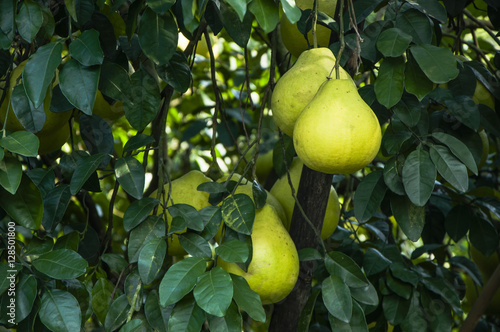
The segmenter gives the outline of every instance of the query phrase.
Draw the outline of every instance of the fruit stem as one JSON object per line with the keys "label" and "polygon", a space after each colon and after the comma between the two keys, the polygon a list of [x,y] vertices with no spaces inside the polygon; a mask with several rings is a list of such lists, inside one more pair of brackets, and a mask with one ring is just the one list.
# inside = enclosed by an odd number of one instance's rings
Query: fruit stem
{"label": "fruit stem", "polygon": [[317,48],[318,47],[317,38],[317,28],[318,10],[318,0],[314,0],[313,7],[313,19],[312,32],[313,44],[313,48]]}

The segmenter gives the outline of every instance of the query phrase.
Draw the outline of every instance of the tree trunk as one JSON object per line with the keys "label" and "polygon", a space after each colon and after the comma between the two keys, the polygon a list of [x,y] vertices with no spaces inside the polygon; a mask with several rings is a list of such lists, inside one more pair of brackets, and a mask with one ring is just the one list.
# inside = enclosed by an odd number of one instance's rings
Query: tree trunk
{"label": "tree trunk", "polygon": [[[296,331],[300,315],[305,304],[310,294],[314,265],[313,261],[300,262],[300,268],[298,280],[292,292],[281,303],[275,304],[271,320],[269,331]],[[301,176],[297,198],[305,213],[318,231],[320,234],[322,226],[332,182],[332,175],[314,171],[304,165]],[[290,230],[290,235],[296,246],[297,250],[305,248],[316,248],[320,239],[317,238],[315,232],[306,221],[297,205],[294,208]]]}

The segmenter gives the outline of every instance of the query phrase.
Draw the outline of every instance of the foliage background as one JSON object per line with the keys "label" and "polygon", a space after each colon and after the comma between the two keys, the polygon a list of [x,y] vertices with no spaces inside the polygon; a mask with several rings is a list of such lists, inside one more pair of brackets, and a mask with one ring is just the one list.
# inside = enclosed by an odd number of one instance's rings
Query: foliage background
{"label": "foliage background", "polygon": [[[164,219],[148,215],[162,200],[149,196],[158,186],[197,168],[213,178],[237,171],[269,188],[278,175],[283,175],[294,154],[289,138],[280,136],[273,123],[269,102],[275,81],[295,62],[281,42],[278,23],[281,16],[297,22],[304,32],[310,28],[310,11],[300,11],[292,1],[253,0],[101,1],[20,1],[0,0],[0,73],[4,101],[11,71],[26,59],[28,64],[19,84],[29,107],[16,113],[26,130],[13,133],[3,130],[0,142],[0,211],[2,236],[0,274],[0,325],[20,331],[130,330],[236,331],[266,329],[273,306],[264,306],[241,278],[227,279],[222,269],[205,265],[213,260],[209,243],[214,235],[207,226],[222,222],[222,218],[203,219],[203,227],[198,229],[185,220],[197,245],[187,248],[192,257],[179,262],[165,254],[167,233]],[[299,330],[386,331],[389,325],[404,331],[450,331],[463,325],[471,304],[464,300],[466,278],[481,286],[486,282],[470,252],[475,249],[486,256],[497,254],[500,209],[498,185],[500,120],[488,96],[500,97],[498,82],[500,6],[496,1],[375,1],[359,0],[345,3],[344,25],[346,47],[339,62],[352,74],[365,101],[372,107],[385,131],[380,153],[370,166],[350,176],[334,175],[333,182],[343,202],[339,228],[321,247],[300,251],[302,261],[315,261],[314,283],[299,321]],[[51,112],[71,111],[71,136],[61,151],[39,156],[36,132],[43,126],[40,107],[48,91],[52,92]],[[8,324],[8,221],[16,221],[16,325]],[[94,114],[98,89],[109,104],[123,103],[124,116],[110,122]],[[331,49],[339,54],[339,5],[334,18],[320,12],[318,23],[332,28]],[[258,158],[273,149],[274,167],[267,180],[258,173]],[[498,330],[499,311],[483,316],[484,310],[478,312],[480,330]],[[208,277],[234,292],[201,291]],[[162,297],[169,288],[162,281],[166,278],[179,286],[175,299]],[[478,100],[475,90],[482,85],[486,100]],[[180,46],[178,30],[191,41]],[[203,54],[200,38],[211,43]]]}

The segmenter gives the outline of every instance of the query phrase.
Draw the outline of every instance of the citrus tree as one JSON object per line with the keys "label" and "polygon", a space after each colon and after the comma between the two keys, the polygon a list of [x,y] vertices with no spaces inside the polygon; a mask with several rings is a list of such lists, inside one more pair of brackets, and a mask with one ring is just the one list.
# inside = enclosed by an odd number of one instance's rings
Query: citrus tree
{"label": "citrus tree", "polygon": [[500,324],[500,267],[498,258],[500,221],[499,158],[500,118],[498,114],[500,51],[500,4],[493,0],[436,1],[356,0],[199,0],[72,1],[0,0],[0,313],[0,326],[17,331],[330,331],[498,331]]}

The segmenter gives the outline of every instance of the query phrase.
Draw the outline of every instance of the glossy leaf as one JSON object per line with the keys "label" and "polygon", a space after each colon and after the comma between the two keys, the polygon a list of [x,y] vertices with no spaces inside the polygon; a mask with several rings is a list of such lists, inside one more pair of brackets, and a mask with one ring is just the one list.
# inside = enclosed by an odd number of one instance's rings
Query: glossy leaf
{"label": "glossy leaf", "polygon": [[[241,47],[245,47],[248,43],[251,34],[251,30],[253,18],[253,15],[247,11],[242,19],[240,19],[239,15],[234,8],[227,4],[221,1],[220,6],[220,19],[229,35],[237,45]],[[238,1],[240,3],[244,3],[239,1]]]}
{"label": "glossy leaf", "polygon": [[401,228],[404,233],[409,239],[413,241],[417,241],[420,237],[425,223],[425,208],[414,204],[410,201],[408,197],[404,196],[400,196],[393,195],[391,198],[391,208],[397,223]]}
{"label": "glossy leaf", "polygon": [[71,59],[67,62],[66,62],[59,73],[60,87],[61,91],[68,101],[74,106],[79,109],[84,113],[91,116],[95,100],[98,87],[98,83],[100,74],[100,66],[84,66],[74,59]]}
{"label": "glossy leaf", "polygon": [[15,301],[16,309],[16,321],[20,322],[26,318],[30,313],[33,307],[35,300],[37,297],[37,280],[34,275],[28,274],[24,274],[19,280],[16,285]]}
{"label": "glossy leaf", "polygon": [[367,276],[373,275],[383,271],[389,267],[392,261],[386,257],[378,250],[374,248],[368,248],[365,253],[363,263],[363,267],[365,272]]}
{"label": "glossy leaf", "polygon": [[298,251],[299,257],[299,261],[303,261],[320,260],[324,259],[324,258],[318,250],[311,248],[303,248],[299,250]]}
{"label": "glossy leaf", "polygon": [[165,14],[165,12],[171,8],[175,3],[175,0],[146,0],[147,5],[154,11],[158,14],[161,15]]}
{"label": "glossy leaf", "polygon": [[188,257],[171,266],[165,274],[159,286],[159,292],[160,304],[164,306],[176,303],[192,290],[196,283],[199,276],[201,276],[205,271],[206,267],[206,263],[205,259],[198,257]]}
{"label": "glossy leaf", "polygon": [[196,302],[192,296],[187,296],[176,303],[172,311],[170,318],[168,322],[168,331],[200,331],[203,323],[205,319],[204,311],[198,306]]}
{"label": "glossy leaf", "polygon": [[251,289],[246,280],[242,277],[237,275],[231,274],[231,278],[233,282],[233,297],[236,303],[240,309],[244,311],[253,319],[260,322],[266,322],[266,314],[264,309],[259,295]]}
{"label": "glossy leaf", "polygon": [[43,210],[43,202],[41,192],[31,180],[27,176],[23,174],[18,189],[14,195],[11,194],[0,186],[0,207],[18,224],[28,229],[34,230],[39,228],[42,222]]}
{"label": "glossy leaf", "polygon": [[331,315],[336,318],[348,324],[351,319],[353,303],[349,288],[340,276],[332,275],[323,280],[321,285],[323,302]]}
{"label": "glossy leaf", "polygon": [[22,164],[16,158],[9,156],[5,156],[0,162],[0,186],[13,196],[16,193],[18,188],[20,185],[23,173]]}
{"label": "glossy leaf", "polygon": [[133,318],[120,328],[119,332],[133,332],[146,331],[149,326],[146,321],[143,320],[138,318]]}
{"label": "glossy leaf", "polygon": [[394,294],[390,294],[392,295],[387,295],[383,297],[382,305],[383,311],[388,322],[393,325],[397,325],[401,323],[406,317],[409,311],[410,304],[411,302],[402,298]]}
{"label": "glossy leaf", "polygon": [[231,303],[233,295],[233,289],[231,277],[225,270],[219,267],[215,267],[201,275],[198,279],[193,292],[194,297],[199,307],[209,314],[219,317],[223,317],[225,314]]}
{"label": "glossy leaf", "polygon": [[189,255],[196,257],[212,258],[212,253],[211,248],[208,242],[201,236],[195,233],[185,233],[178,235],[179,242]]}
{"label": "glossy leaf", "polygon": [[499,244],[499,240],[497,234],[493,225],[489,220],[478,217],[472,218],[469,233],[469,238],[473,246],[475,247],[487,257],[494,253]]}
{"label": "glossy leaf", "polygon": [[228,197],[223,201],[222,208],[222,216],[225,224],[229,227],[237,232],[248,235],[252,233],[253,224],[255,219],[255,207],[251,198],[245,194],[236,194]]}
{"label": "glossy leaf", "polygon": [[156,216],[149,216],[136,227],[130,233],[127,250],[128,255],[128,259],[130,263],[134,263],[138,261],[140,251],[144,245],[153,239],[161,237],[165,235],[166,229],[166,224],[163,218]]}
{"label": "glossy leaf", "polygon": [[44,227],[47,231],[52,231],[63,219],[63,218],[71,199],[71,194],[70,190],[69,185],[63,184],[54,188],[48,192],[45,196],[43,200],[43,205],[44,209],[42,223]]}
{"label": "glossy leaf", "polygon": [[432,137],[436,139],[448,147],[455,156],[468,168],[475,174],[477,175],[478,173],[477,165],[471,152],[467,146],[463,142],[456,138],[448,134],[440,132],[432,132]]}
{"label": "glossy leaf", "polygon": [[255,205],[255,209],[259,209],[263,208],[266,203],[267,197],[267,192],[255,179],[252,183],[252,195]]}
{"label": "glossy leaf", "polygon": [[82,258],[79,254],[72,250],[66,249],[59,249],[39,256],[36,260],[33,261],[33,265],[37,270],[46,275],[57,280],[77,278],[86,272],[86,269],[88,265],[87,261]]}
{"label": "glossy leaf", "polygon": [[97,317],[99,321],[103,324],[105,323],[105,318],[110,306],[113,299],[111,295],[114,294],[117,298],[121,292],[117,292],[117,294],[115,294],[115,289],[114,285],[108,280],[105,278],[99,278],[95,283],[92,289],[91,299],[91,303],[93,311]]}
{"label": "glossy leaf", "polygon": [[434,188],[434,184],[437,174],[436,167],[432,161],[428,152],[424,150],[420,145],[417,149],[410,153],[406,159],[402,171],[402,178],[405,191],[412,203],[418,206],[423,206],[426,204],[430,197]]}
{"label": "glossy leaf", "polygon": [[461,192],[466,192],[468,189],[469,182],[467,173],[467,169],[464,164],[457,159],[450,151],[446,146],[438,145],[432,145],[429,150],[431,159],[436,167],[439,174],[454,187]]}
{"label": "glossy leaf", "polygon": [[366,277],[363,273],[361,269],[352,258],[341,252],[333,251],[328,253],[325,257],[325,266],[328,272],[331,275],[339,276],[349,287],[363,287],[368,286],[369,282]]}
{"label": "glossy leaf", "polygon": [[138,264],[138,270],[142,281],[145,285],[149,285],[155,280],[163,265],[167,252],[167,247],[166,242],[164,238],[154,238],[144,245],[140,251],[139,255]]}
{"label": "glossy leaf", "polygon": [[88,66],[99,65],[103,63],[103,52],[100,45],[99,40],[99,32],[94,29],[90,29],[82,32],[83,33],[72,41],[69,47],[69,51],[72,57],[78,61],[81,65]]}
{"label": "glossy leaf", "polygon": [[317,298],[321,291],[320,289],[315,289],[309,296],[300,315],[298,322],[297,330],[300,332],[309,330],[309,325],[310,325]]}
{"label": "glossy leaf", "polygon": [[167,64],[174,53],[178,42],[178,29],[174,18],[170,12],[168,12],[163,15],[159,15],[150,8],[148,6],[140,18],[138,30],[139,41],[141,48],[147,57],[157,64]]}
{"label": "glossy leaf", "polygon": [[126,322],[128,314],[130,310],[130,305],[126,296],[123,294],[117,298],[113,301],[112,301],[104,323],[106,330],[111,331],[115,331]]}
{"label": "glossy leaf", "polygon": [[88,152],[92,155],[99,153],[107,153],[109,157],[104,159],[98,167],[103,168],[108,164],[114,149],[114,140],[112,131],[110,125],[103,119],[97,115],[89,116],[85,114],[82,114],[79,119],[81,137],[86,147]]}
{"label": "glossy leaf", "polygon": [[429,290],[433,292],[438,295],[440,295],[442,299],[450,304],[453,310],[458,316],[463,314],[461,307],[461,301],[458,294],[457,290],[445,279],[436,277],[430,277],[428,278],[423,278],[421,281],[424,286]]}
{"label": "glossy leaf", "polygon": [[215,250],[216,254],[225,261],[231,263],[244,263],[248,260],[250,253],[250,249],[246,243],[241,241],[237,239],[231,239],[233,240],[226,241],[219,245]]}
{"label": "glossy leaf", "polygon": [[145,175],[144,168],[140,162],[135,158],[131,156],[127,156],[117,160],[115,166],[115,173],[117,180],[125,191],[126,192],[133,197],[137,199],[142,199],[143,195],[145,183]]}
{"label": "glossy leaf", "polygon": [[403,54],[411,43],[413,37],[405,33],[401,30],[397,28],[390,28],[383,31],[379,36],[377,40],[377,48],[384,56],[389,57],[397,57]]}
{"label": "glossy leaf", "polygon": [[433,87],[433,82],[427,78],[427,77],[413,57],[409,54],[406,65],[405,70],[404,77],[404,83],[406,91],[416,96],[420,102],[428,93],[432,91]]}
{"label": "glossy leaf", "polygon": [[78,302],[73,295],[65,291],[57,289],[46,289],[41,299],[41,305],[39,315],[41,322],[52,331],[57,332],[62,332],[79,331],[82,319]]}
{"label": "glossy leaf", "polygon": [[282,4],[283,11],[290,23],[294,24],[299,20],[301,16],[301,12],[299,7],[297,7],[294,0],[280,0],[281,6]]}
{"label": "glossy leaf", "polygon": [[450,50],[445,48],[441,48],[433,45],[417,45],[410,47],[411,53],[417,63],[428,78],[434,83],[440,84],[448,82],[458,76],[459,72],[456,59]]}
{"label": "glossy leaf", "polygon": [[401,121],[409,127],[413,127],[418,124],[421,116],[421,111],[422,107],[416,98],[411,95],[407,94],[392,108],[394,112]]}
{"label": "glossy leaf", "polygon": [[405,62],[403,57],[398,57],[394,58],[385,58],[380,66],[379,74],[374,84],[375,91],[378,101],[387,108],[394,106],[401,99],[404,88],[404,80]]}
{"label": "glossy leaf", "polygon": [[143,197],[142,199],[132,202],[127,209],[124,214],[123,219],[123,223],[124,229],[128,232],[134,228],[146,219],[157,205],[160,204],[160,201],[154,198],[148,197]]}
{"label": "glossy leaf", "polygon": [[[36,109],[29,99],[24,88],[22,84],[16,86],[12,92],[10,102],[15,116],[24,129],[33,133],[41,131],[45,123],[47,117],[44,110],[44,104],[37,108]],[[13,117],[13,114],[9,115]]]}
{"label": "glossy leaf", "polygon": [[237,306],[233,303],[231,303],[226,313],[223,317],[219,317],[211,315],[208,315],[207,320],[210,331],[231,332],[239,332],[243,330],[243,320],[240,312],[239,311]]}
{"label": "glossy leaf", "polygon": [[42,26],[43,22],[43,15],[41,6],[37,3],[29,0],[23,2],[20,7],[19,12],[16,16],[16,24],[20,35],[29,43],[31,43],[35,37]]}
{"label": "glossy leaf", "polygon": [[37,108],[41,106],[45,98],[48,89],[54,77],[56,69],[62,61],[61,55],[62,49],[62,44],[57,42],[53,43],[50,43],[40,47],[37,51],[28,61],[22,73],[23,83],[27,95],[35,108]]}
{"label": "glossy leaf", "polygon": [[412,41],[417,44],[430,44],[432,37],[432,30],[431,23],[427,16],[419,11],[414,9],[411,9],[400,12],[397,16],[396,19],[396,27],[412,37]]}
{"label": "glossy leaf", "polygon": [[365,313],[360,305],[353,300],[352,315],[351,320],[347,323],[329,314],[329,320],[332,331],[368,332],[368,326],[366,320]]}
{"label": "glossy leaf", "polygon": [[471,97],[462,95],[460,96],[456,96],[452,99],[449,99],[445,101],[446,106],[450,111],[452,115],[462,123],[471,129],[476,130],[479,128],[481,120],[479,111],[478,106]]}
{"label": "glossy leaf", "polygon": [[248,4],[248,9],[255,17],[257,22],[262,28],[266,34],[269,33],[275,29],[279,21],[279,14],[278,7],[274,1],[270,0],[253,0]]}
{"label": "glossy leaf", "polygon": [[362,180],[357,189],[354,196],[354,212],[358,222],[362,223],[370,219],[378,209],[385,195],[387,188],[385,185],[382,171],[378,170],[369,174]]}
{"label": "glossy leaf", "polygon": [[173,87],[177,92],[184,93],[188,90],[192,83],[192,76],[188,61],[185,55],[180,51],[176,51],[169,60],[167,64],[158,67],[158,74],[162,80]]}
{"label": "glossy leaf", "polygon": [[464,270],[471,278],[475,283],[481,287],[483,286],[483,282],[481,273],[475,263],[471,260],[466,257],[462,256],[454,256],[449,259],[450,264],[458,267],[459,268]]}
{"label": "glossy leaf", "polygon": [[393,192],[399,195],[405,195],[404,187],[402,180],[402,168],[403,162],[400,161],[399,158],[394,157],[389,159],[386,164],[383,170],[384,181],[387,187]]}
{"label": "glossy leaf", "polygon": [[91,176],[98,168],[102,161],[108,158],[108,154],[102,153],[97,153],[84,159],[76,168],[71,178],[70,187],[72,196],[73,195],[80,191],[80,190]]}
{"label": "glossy leaf", "polygon": [[104,95],[116,100],[124,101],[130,99],[131,89],[131,80],[129,75],[127,71],[121,66],[115,63],[109,62],[104,62],[101,67],[101,70],[99,82],[99,89],[102,93]]}
{"label": "glossy leaf", "polygon": [[174,305],[163,307],[160,306],[159,298],[158,294],[156,290],[151,290],[147,296],[144,306],[144,310],[146,318],[151,327],[161,332],[167,332],[168,322]]}
{"label": "glossy leaf", "polygon": [[0,147],[2,147],[13,153],[28,157],[36,157],[38,154],[39,143],[39,139],[33,133],[26,131],[17,131],[0,138]]}
{"label": "glossy leaf", "polygon": [[447,13],[445,7],[439,2],[432,0],[421,0],[417,2],[412,2],[411,5],[423,13],[437,20],[441,23],[445,23],[447,19]]}
{"label": "glossy leaf", "polygon": [[358,288],[350,288],[352,298],[356,300],[357,302],[370,306],[377,306],[379,303],[379,299],[377,291],[377,290],[371,283],[367,286]]}
{"label": "glossy leaf", "polygon": [[179,217],[183,219],[188,228],[198,231],[203,231],[204,223],[202,218],[198,211],[192,206],[187,204],[179,203],[168,207],[168,211],[173,218]]}
{"label": "glossy leaf", "polygon": [[109,268],[116,272],[120,272],[127,267],[128,263],[122,255],[115,253],[104,253],[101,257],[102,261],[107,264]]}
{"label": "glossy leaf", "polygon": [[407,300],[411,298],[413,288],[410,284],[406,283],[403,282],[393,277],[391,273],[387,272],[386,273],[386,278],[385,282],[389,290],[393,292],[399,296]]}
{"label": "glossy leaf", "polygon": [[125,153],[134,151],[151,144],[155,142],[154,138],[148,135],[142,134],[137,134],[129,139],[125,144],[123,148],[123,152],[125,155]]}

